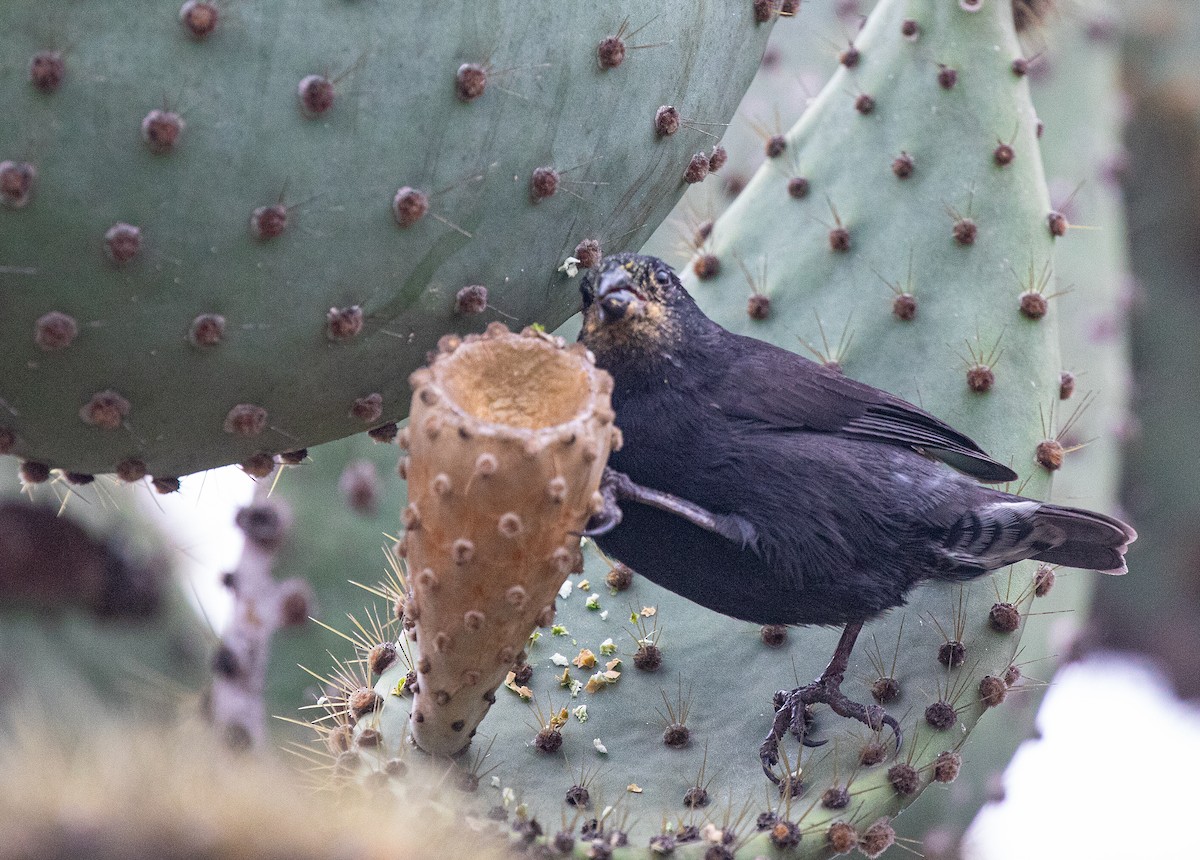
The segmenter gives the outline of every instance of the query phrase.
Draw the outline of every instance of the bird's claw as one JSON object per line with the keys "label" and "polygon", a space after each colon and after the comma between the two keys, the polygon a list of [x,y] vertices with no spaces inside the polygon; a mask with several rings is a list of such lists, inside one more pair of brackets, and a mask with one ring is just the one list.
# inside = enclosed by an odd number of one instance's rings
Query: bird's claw
{"label": "bird's claw", "polygon": [[578,532],[571,533],[581,537],[594,538],[608,534],[620,524],[622,518],[618,507],[615,515],[606,510],[590,518],[587,522],[584,529]]}
{"label": "bird's claw", "polygon": [[577,533],[581,537],[593,538],[607,534],[617,527],[624,517],[618,503],[622,489],[632,486],[630,479],[622,473],[606,467],[602,475],[599,491],[602,501],[601,509],[590,517],[582,531]]}
{"label": "bird's claw", "polygon": [[900,724],[879,705],[867,706],[850,700],[840,689],[841,676],[823,676],[817,681],[784,694],[776,693],[776,701],[782,700],[775,712],[771,730],[760,746],[759,755],[764,773],[772,782],[778,784],[781,780],[773,771],[779,759],[779,744],[785,735],[791,734],[805,746],[814,747],[827,743],[826,739],[816,740],[809,738],[809,705],[826,704],[839,716],[855,719],[874,731],[881,731],[885,726],[893,731],[897,756],[902,745],[903,737]]}

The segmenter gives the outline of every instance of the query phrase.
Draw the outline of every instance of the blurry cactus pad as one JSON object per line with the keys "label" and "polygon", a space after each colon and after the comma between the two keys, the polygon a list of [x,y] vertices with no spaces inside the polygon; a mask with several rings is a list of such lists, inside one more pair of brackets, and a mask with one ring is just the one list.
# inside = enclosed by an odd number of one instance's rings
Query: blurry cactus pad
{"label": "blurry cactus pad", "polygon": [[[599,6],[546,0],[508,0],[468,6],[425,0],[394,2],[117,4],[7,0],[0,39],[0,450],[42,467],[165,479],[230,462],[245,463],[398,420],[408,407],[404,379],[446,331],[477,331],[498,318],[557,325],[576,309],[579,295],[569,275],[600,253],[639,246],[685,190],[688,165],[713,142],[704,125],[727,122],[756,69],[774,17],[750,2],[652,8],[625,0]],[[666,102],[698,124],[659,136],[654,117]]]}
{"label": "blurry cactus pad", "polygon": [[400,466],[410,485],[401,549],[408,563],[410,589],[403,614],[415,622],[420,651],[411,729],[418,746],[437,755],[462,751],[495,698],[494,692],[516,665],[534,628],[553,624],[556,595],[571,571],[583,569],[578,534],[601,503],[598,487],[610,448],[621,445],[610,402],[612,379],[582,346],[529,328],[519,335],[494,322],[483,335],[443,338],[431,367],[414,372],[411,420],[400,441],[409,451]]}

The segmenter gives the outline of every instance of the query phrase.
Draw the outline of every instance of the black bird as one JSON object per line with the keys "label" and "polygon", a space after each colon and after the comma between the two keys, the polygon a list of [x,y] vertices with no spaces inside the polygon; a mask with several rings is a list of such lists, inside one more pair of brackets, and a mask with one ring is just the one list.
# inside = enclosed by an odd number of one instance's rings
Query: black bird
{"label": "black bird", "polygon": [[1137,534],[1128,525],[1102,514],[1022,498],[977,483],[1014,481],[1017,473],[995,461],[972,440],[916,406],[773,345],[729,332],[704,315],[667,264],[653,257],[624,254],[604,258],[582,283],[584,321],[579,338],[614,379],[613,405],[626,443],[610,460],[602,489],[608,504],[587,528],[604,551],[660,585],[717,612],[760,624],[845,625],[830,665],[816,682],[788,693],[760,750],[764,770],[772,779],[778,743],[789,729],[803,739],[805,706],[821,702],[876,729],[888,725],[901,743],[899,724],[881,708],[852,702],[839,690],[851,651],[864,621],[905,602],[907,592],[922,580],[964,581],[1028,558],[1109,573],[1126,573],[1124,553]]}

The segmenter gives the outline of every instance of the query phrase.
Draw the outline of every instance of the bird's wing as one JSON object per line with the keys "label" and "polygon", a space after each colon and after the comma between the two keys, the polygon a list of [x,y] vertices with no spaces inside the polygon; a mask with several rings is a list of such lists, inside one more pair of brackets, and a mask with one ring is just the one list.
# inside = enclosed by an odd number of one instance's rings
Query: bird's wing
{"label": "bird's wing", "polygon": [[750,338],[741,338],[744,349],[724,367],[724,380],[707,388],[710,393],[717,392],[715,406],[729,416],[767,425],[771,429],[810,431],[916,449],[984,482],[1004,482],[1018,479],[1014,471],[989,457],[972,439],[910,403],[871,386],[851,380],[801,356]]}

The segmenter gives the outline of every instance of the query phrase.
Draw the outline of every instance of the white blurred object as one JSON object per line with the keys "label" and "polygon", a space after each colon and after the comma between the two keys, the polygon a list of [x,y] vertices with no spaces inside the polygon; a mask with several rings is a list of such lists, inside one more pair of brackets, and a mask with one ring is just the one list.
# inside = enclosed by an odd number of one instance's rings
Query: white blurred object
{"label": "white blurred object", "polygon": [[1200,771],[1200,709],[1177,699],[1165,678],[1148,663],[1128,655],[1103,654],[1066,667],[1056,675],[1037,717],[1042,739],[1023,744],[1004,776],[1005,799],[982,809],[966,835],[962,855],[970,860],[1062,860],[1068,858],[1111,860],[1157,856],[1197,856],[1180,847],[1188,843],[1186,824],[1197,805],[1196,773]]}
{"label": "white blurred object", "polygon": [[233,521],[237,510],[251,501],[256,482],[237,466],[229,466],[182,478],[179,491],[165,495],[136,493],[140,505],[163,530],[176,556],[173,560],[199,610],[218,633],[226,627],[232,608],[232,598],[221,582],[221,575],[236,566],[242,547],[242,534]]}

